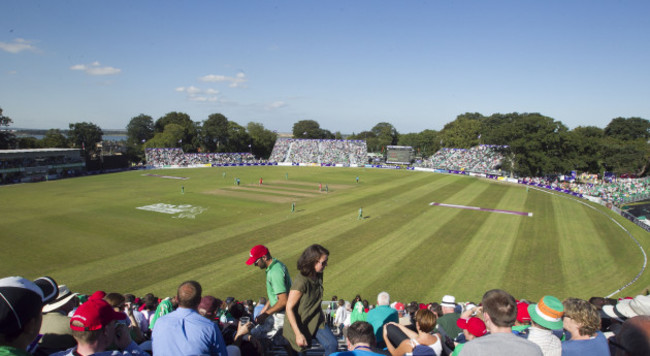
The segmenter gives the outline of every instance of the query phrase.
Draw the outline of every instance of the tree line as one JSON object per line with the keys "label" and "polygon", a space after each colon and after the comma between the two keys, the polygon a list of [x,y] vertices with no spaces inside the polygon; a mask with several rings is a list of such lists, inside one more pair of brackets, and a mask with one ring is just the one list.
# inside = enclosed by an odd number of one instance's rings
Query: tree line
{"label": "tree line", "polygon": [[[466,113],[458,116],[439,130],[426,129],[417,133],[399,133],[391,123],[381,122],[367,130],[344,137],[340,131],[332,132],[323,128],[315,120],[302,120],[294,123],[292,133],[294,138],[319,139],[356,139],[366,141],[369,152],[383,152],[388,145],[412,146],[419,158],[426,159],[442,148],[468,148],[482,144],[502,146],[501,151],[506,157],[501,170],[523,176],[540,176],[554,174],[566,174],[573,171],[602,174],[604,170],[619,174],[628,173],[643,176],[648,174],[650,154],[650,121],[637,117],[612,119],[606,127],[580,126],[570,130],[561,122],[537,113],[513,113],[485,116],[479,113]],[[252,152],[256,157],[269,158],[278,134],[267,129],[261,123],[249,122],[245,127],[218,113],[209,115],[206,120],[199,122],[192,121],[189,115],[181,112],[170,112],[154,121],[151,116],[143,114],[131,118],[127,126],[126,154],[131,162],[140,162],[144,160],[144,148],[179,147],[186,152]],[[0,148],[57,147],[80,147],[89,156],[97,155],[99,149],[96,144],[102,140],[103,130],[96,125],[88,122],[70,123],[67,135],[57,129],[48,130],[43,139],[27,138],[16,139],[8,129],[13,120],[3,114],[0,107]]]}

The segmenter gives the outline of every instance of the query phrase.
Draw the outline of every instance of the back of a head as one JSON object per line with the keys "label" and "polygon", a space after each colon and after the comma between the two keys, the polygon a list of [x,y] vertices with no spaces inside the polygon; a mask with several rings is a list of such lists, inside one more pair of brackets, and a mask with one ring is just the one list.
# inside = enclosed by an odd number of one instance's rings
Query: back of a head
{"label": "back of a head", "polygon": [[258,304],[261,305],[265,305],[267,303],[267,299],[265,297],[261,297],[259,300]]}
{"label": "back of a head", "polygon": [[177,294],[178,304],[180,307],[192,309],[197,309],[201,301],[202,287],[198,282],[194,281],[186,281],[179,286]]}
{"label": "back of a head", "polygon": [[123,306],[126,300],[126,298],[121,294],[112,292],[105,295],[103,299],[110,305],[115,308],[117,308]]}
{"label": "back of a head", "polygon": [[152,311],[155,311],[158,303],[158,299],[152,294],[150,293],[144,296],[143,300],[145,305],[145,309]]}
{"label": "back of a head", "polygon": [[437,323],[437,316],[431,310],[427,309],[419,309],[415,314],[415,320],[419,326],[421,331],[428,333],[432,331],[435,327]]}
{"label": "back of a head", "polygon": [[378,294],[377,301],[378,305],[389,305],[390,303],[390,295],[386,292],[385,291]]}
{"label": "back of a head", "polygon": [[7,277],[0,280],[0,335],[2,340],[7,341],[12,341],[23,333],[25,326],[34,318],[40,315],[43,304],[43,293],[36,284],[22,277]]}
{"label": "back of a head", "polygon": [[625,321],[616,335],[616,340],[621,348],[617,349],[616,355],[635,356],[650,355],[650,316],[635,316]]}
{"label": "back of a head", "polygon": [[347,336],[350,342],[350,344],[354,345],[360,343],[365,343],[373,347],[376,343],[376,339],[372,325],[367,322],[363,321],[357,321],[352,324],[348,327]]}
{"label": "back of a head", "polygon": [[517,312],[517,307],[515,298],[504,290],[494,289],[485,293],[482,300],[483,312],[489,316],[493,324],[499,327],[509,327],[513,326],[516,320]]}

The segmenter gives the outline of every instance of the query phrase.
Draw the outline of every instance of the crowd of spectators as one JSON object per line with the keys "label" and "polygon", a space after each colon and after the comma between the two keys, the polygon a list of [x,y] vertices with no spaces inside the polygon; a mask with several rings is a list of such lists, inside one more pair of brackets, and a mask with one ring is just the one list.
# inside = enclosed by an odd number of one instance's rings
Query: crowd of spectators
{"label": "crowd of spectators", "polygon": [[366,142],[362,140],[311,139],[278,138],[271,154],[269,161],[274,162],[305,163],[354,165],[365,164],[368,159]]}
{"label": "crowd of spectators", "polygon": [[584,183],[574,179],[568,180],[563,180],[559,177],[546,178],[544,177],[526,177],[519,180],[522,183],[527,183],[539,184],[556,188],[567,190],[584,195],[600,198],[604,201],[616,204],[622,204],[631,201],[646,199],[650,196],[650,178],[618,178],[610,182],[602,181],[603,180]]}
{"label": "crowd of spectators", "polygon": [[252,153],[186,153],[180,148],[149,148],[145,150],[147,164],[154,167],[173,166],[181,166],[185,167],[197,165],[212,164],[230,164],[263,163],[267,161],[257,159]]}
{"label": "crowd of spectators", "polygon": [[[375,306],[370,305],[358,295],[352,300],[327,302],[328,324],[350,349],[361,344],[366,352],[389,356],[422,355],[650,355],[650,295],[639,295],[618,300],[594,297],[588,301],[570,297],[563,301],[548,295],[537,301],[517,300],[504,290],[489,290],[480,301],[457,302],[453,295],[445,295],[438,301],[415,301],[404,303],[391,300],[387,292],[378,293]],[[20,277],[7,277],[0,280],[0,355],[176,355],[205,354],[227,356],[260,356],[285,352],[280,348],[259,342],[251,334],[255,303],[251,300],[239,301],[233,297],[202,295],[202,287],[198,282],[188,281],[181,284],[176,295],[162,299],[150,294],[139,297],[129,294],[99,291],[86,295],[75,292],[46,276],[32,282]],[[359,339],[359,331],[368,335]],[[346,347],[339,343],[339,352]]]}
{"label": "crowd of spectators", "polygon": [[502,146],[488,145],[480,145],[469,149],[453,148],[442,148],[429,158],[422,161],[419,166],[427,168],[474,172],[481,173],[495,173],[499,168],[504,158],[501,152]]}

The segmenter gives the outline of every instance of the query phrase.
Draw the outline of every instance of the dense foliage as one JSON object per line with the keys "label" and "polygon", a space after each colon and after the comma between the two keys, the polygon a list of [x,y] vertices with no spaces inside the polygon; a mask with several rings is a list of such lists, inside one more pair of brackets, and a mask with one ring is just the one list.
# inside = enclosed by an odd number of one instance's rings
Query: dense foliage
{"label": "dense foliage", "polygon": [[[602,174],[604,171],[641,176],[648,174],[650,154],[650,121],[637,117],[626,118],[620,117],[614,118],[604,129],[592,126],[580,126],[570,130],[561,122],[537,113],[513,113],[485,116],[479,113],[464,113],[445,125],[441,131],[426,129],[420,132],[400,134],[391,123],[381,122],[369,129],[345,138],[366,140],[369,152],[385,152],[386,146],[393,145],[413,146],[418,158],[426,159],[442,148],[468,148],[483,144],[503,146],[502,151],[506,158],[502,166],[502,171],[522,176],[536,176],[566,174],[572,171]],[[211,114],[202,122],[193,121],[188,114],[180,112],[170,112],[156,120],[144,114],[133,117],[127,126],[126,152],[132,162],[141,162],[144,158],[144,147],[180,147],[186,152],[251,152],[258,157],[268,159],[278,135],[267,129],[261,123],[249,122],[245,127],[218,113]],[[97,154],[97,143],[101,141],[102,129],[88,122],[71,123],[69,132],[65,133],[57,129],[49,130],[41,141],[31,137],[18,138],[7,128],[14,122],[0,110],[0,148],[83,147],[88,155]],[[293,125],[293,137],[311,139],[339,139],[344,138],[339,131],[332,133],[313,120],[300,120]]]}

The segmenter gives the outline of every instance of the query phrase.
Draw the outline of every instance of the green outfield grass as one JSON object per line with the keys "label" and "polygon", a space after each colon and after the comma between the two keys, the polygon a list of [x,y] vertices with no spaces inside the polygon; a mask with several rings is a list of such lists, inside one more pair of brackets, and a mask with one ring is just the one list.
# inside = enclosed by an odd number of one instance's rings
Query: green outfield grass
{"label": "green outfield grass", "polygon": [[[192,278],[202,283],[206,294],[252,300],[265,295],[264,272],[244,263],[253,244],[264,244],[296,274],[296,259],[308,244],[320,243],[332,252],[325,275],[325,296],[335,295],[347,299],[359,294],[372,301],[377,293],[385,289],[395,300],[439,301],[444,294],[454,294],[458,300],[478,300],[487,289],[504,288],[518,298],[535,300],[544,295],[586,297],[607,295],[634,278],[643,265],[643,257],[637,245],[610,218],[618,220],[648,249],[648,233],[598,205],[593,209],[565,195],[556,195],[520,186],[467,177],[398,170],[304,167],[231,167],[219,168],[137,171],[56,181],[0,187],[0,241],[2,245],[0,276],[19,275],[34,278],[46,274],[84,294],[95,290],[172,295],[179,283]],[[533,217],[429,206],[429,202],[436,202],[534,213]],[[160,204],[184,206],[185,213],[167,214],[135,208]],[[634,295],[650,284],[647,271],[640,280],[624,291],[623,295]],[[319,183],[329,188],[329,193],[318,192]],[[183,180],[158,177],[151,174],[188,178]],[[366,218],[356,219],[361,206]],[[242,179],[240,187],[234,186],[234,177]],[[291,214],[291,203],[296,202],[296,211]],[[257,185],[261,176],[265,185]]]}

